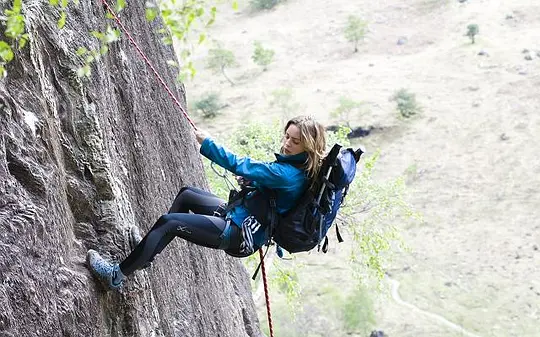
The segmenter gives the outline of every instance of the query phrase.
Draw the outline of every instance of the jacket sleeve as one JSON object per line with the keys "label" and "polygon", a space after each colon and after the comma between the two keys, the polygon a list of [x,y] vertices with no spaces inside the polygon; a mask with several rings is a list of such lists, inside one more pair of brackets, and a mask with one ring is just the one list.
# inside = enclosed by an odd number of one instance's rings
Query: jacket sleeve
{"label": "jacket sleeve", "polygon": [[217,144],[210,138],[206,138],[201,145],[200,153],[211,161],[235,174],[257,182],[258,183],[269,188],[275,188],[282,187],[289,183],[289,178],[293,175],[288,166],[278,163],[271,163],[254,160],[248,157],[240,157],[229,151],[221,145]]}

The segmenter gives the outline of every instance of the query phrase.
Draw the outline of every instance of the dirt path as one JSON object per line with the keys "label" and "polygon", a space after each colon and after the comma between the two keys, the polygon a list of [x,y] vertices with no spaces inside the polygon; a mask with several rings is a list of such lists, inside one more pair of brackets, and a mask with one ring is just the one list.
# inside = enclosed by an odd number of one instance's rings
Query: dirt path
{"label": "dirt path", "polygon": [[406,307],[437,321],[438,322],[466,336],[473,337],[482,337],[468,331],[461,326],[452,322],[441,316],[437,314],[423,310],[412,304],[405,301],[400,297],[399,292],[399,288],[400,284],[397,280],[387,277],[389,282],[391,285],[391,293],[393,300],[397,302],[398,304]]}
{"label": "dirt path", "polygon": [[[368,152],[381,150],[374,179],[383,181],[407,174],[408,203],[424,215],[424,224],[416,226],[404,225],[398,229],[412,252],[397,254],[389,268],[415,298],[414,303],[429,303],[450,319],[489,336],[537,336],[540,305],[540,233],[538,200],[540,164],[538,155],[540,126],[540,52],[536,37],[540,27],[540,4],[536,1],[475,0],[466,2],[429,0],[399,1],[294,0],[284,2],[273,10],[258,13],[222,11],[212,31],[213,37],[225,48],[234,51],[241,65],[229,73],[237,83],[234,87],[205,68],[207,51],[201,48],[194,60],[199,71],[194,82],[185,84],[192,102],[207,92],[217,91],[228,106],[215,120],[205,122],[210,132],[218,137],[250,121],[263,122],[282,117],[282,112],[269,104],[272,92],[279,88],[290,88],[299,113],[313,114],[326,124],[337,124],[332,115],[342,96],[366,103],[367,111],[350,115],[351,126],[379,126],[385,129],[362,140]],[[448,337],[447,331],[431,331],[433,323],[443,326],[441,318],[412,323],[402,308],[418,315],[404,303],[393,313],[394,306],[382,306],[377,313],[378,325],[394,329],[403,335]],[[398,120],[394,103],[388,99],[401,87],[415,94],[424,111],[413,120]],[[361,16],[368,22],[369,32],[358,53],[354,53],[341,32],[349,14]],[[267,71],[262,71],[252,62],[253,44],[257,40],[276,52],[275,59]],[[480,33],[474,46],[464,35],[467,24],[479,24]],[[312,280],[327,276],[322,272],[313,271]],[[398,46],[399,37],[406,37],[406,43]]]}

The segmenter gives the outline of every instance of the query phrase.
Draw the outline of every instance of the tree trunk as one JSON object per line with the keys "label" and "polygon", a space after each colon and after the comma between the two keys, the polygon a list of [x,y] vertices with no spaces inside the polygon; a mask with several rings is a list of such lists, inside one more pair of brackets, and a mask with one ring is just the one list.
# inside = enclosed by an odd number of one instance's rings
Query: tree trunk
{"label": "tree trunk", "polygon": [[228,76],[225,71],[225,67],[223,65],[221,68],[221,71],[224,76],[231,85],[232,86],[236,85],[235,84]]}
{"label": "tree trunk", "polygon": [[[98,1],[83,0],[76,6],[70,1],[67,24],[62,31],[55,28],[59,12],[48,5],[48,1],[23,1],[29,40],[28,44],[7,67],[8,77],[0,82],[0,336],[119,336],[260,336],[248,276],[240,262],[220,251],[202,248],[181,240],[174,240],[156,260],[151,267],[130,277],[120,292],[106,292],[98,285],[85,266],[85,256],[88,249],[93,248],[118,260],[130,253],[126,234],[131,225],[139,225],[144,233],[168,207],[183,184],[207,187],[202,164],[190,125],[124,36],[121,41],[112,44],[108,54],[92,66],[91,79],[79,79],[75,72],[84,63],[75,53],[79,47],[99,49],[99,42],[89,34],[93,30],[104,31],[112,21],[106,20],[104,10]],[[163,78],[185,106],[185,88],[174,83],[175,74],[166,64],[166,60],[175,58],[172,48],[159,44],[158,24],[145,22],[144,2],[130,2],[120,17]],[[8,3],[4,1],[0,8],[3,12]]]}

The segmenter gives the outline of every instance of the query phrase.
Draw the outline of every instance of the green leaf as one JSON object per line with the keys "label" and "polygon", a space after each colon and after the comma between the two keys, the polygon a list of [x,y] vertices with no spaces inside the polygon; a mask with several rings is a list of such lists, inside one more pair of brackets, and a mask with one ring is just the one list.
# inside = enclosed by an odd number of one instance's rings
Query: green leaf
{"label": "green leaf", "polygon": [[19,14],[22,8],[22,0],[14,0],[13,9],[15,11]]}
{"label": "green leaf", "polygon": [[24,22],[24,18],[22,15],[18,14],[10,14],[12,15],[8,15],[7,23],[6,24],[7,28],[5,32],[6,36],[14,39],[18,39],[24,32],[25,25]]}
{"label": "green leaf", "polygon": [[158,13],[157,9],[153,8],[146,8],[145,12],[146,18],[146,19],[148,22],[152,22],[157,17]]}
{"label": "green leaf", "polygon": [[60,19],[58,21],[57,25],[58,29],[63,29],[66,23],[66,20],[67,16],[65,11],[64,10],[61,14]]}
{"label": "green leaf", "polygon": [[114,19],[115,17],[108,11],[107,10],[106,17],[106,18],[110,19]]}
{"label": "green leaf", "polygon": [[49,0],[49,4],[53,6],[57,6],[59,4],[59,0]]}
{"label": "green leaf", "polygon": [[21,37],[18,42],[19,42],[18,50],[19,49],[25,48],[24,47],[26,44],[28,40],[26,38],[22,37]]}
{"label": "green leaf", "polygon": [[216,7],[212,7],[210,13],[210,19],[207,23],[206,26],[208,26],[212,25],[215,21],[216,17],[217,9]]}
{"label": "green leaf", "polygon": [[95,59],[93,55],[88,55],[86,58],[86,63],[90,63],[94,61]]}
{"label": "green leaf", "polygon": [[0,78],[5,78],[7,74],[6,69],[5,71],[4,65],[1,65],[0,63]]}
{"label": "green leaf", "polygon": [[184,30],[174,30],[173,32],[174,38],[175,36],[177,40],[182,41],[187,41],[187,35]]}
{"label": "green leaf", "polygon": [[88,52],[88,51],[85,47],[81,47],[76,51],[76,55],[78,56],[82,56]]}
{"label": "green leaf", "polygon": [[61,8],[66,8],[68,4],[68,0],[61,0]]}
{"label": "green leaf", "polygon": [[101,40],[103,39],[104,35],[102,32],[96,31],[92,31],[91,34],[93,36],[96,38],[100,39]]}
{"label": "green leaf", "polygon": [[115,8],[117,13],[123,10],[126,6],[126,1],[124,0],[117,0]]}
{"label": "green leaf", "polygon": [[80,77],[85,77],[83,76],[89,77],[91,73],[91,69],[89,64],[86,65],[82,67],[77,70],[77,75]]}
{"label": "green leaf", "polygon": [[177,76],[176,79],[177,82],[181,83],[185,82],[186,78],[186,74],[184,72],[180,71]]}
{"label": "green leaf", "polygon": [[6,62],[8,62],[12,60],[14,56],[14,54],[12,50],[10,45],[4,41],[0,41],[0,57]]}
{"label": "green leaf", "polygon": [[201,44],[205,41],[206,37],[207,36],[203,33],[201,33],[199,37],[199,42],[197,43]]}
{"label": "green leaf", "polygon": [[237,2],[236,0],[232,2],[232,6],[233,10],[237,11],[238,9],[238,0]]}
{"label": "green leaf", "polygon": [[193,79],[196,74],[196,71],[195,67],[194,67],[192,62],[190,61],[188,64],[188,68],[190,72],[191,79]]}
{"label": "green leaf", "polygon": [[172,13],[173,12],[169,9],[163,9],[161,12],[163,17],[169,17]]}
{"label": "green leaf", "polygon": [[187,24],[188,28],[194,20],[195,18],[195,13],[191,12],[190,12],[188,16]]}
{"label": "green leaf", "polygon": [[104,43],[108,44],[116,41],[119,40],[120,36],[120,32],[118,29],[114,29],[109,26],[108,26],[106,31],[105,36],[103,40]]}
{"label": "green leaf", "polygon": [[101,46],[100,50],[100,54],[103,55],[105,55],[108,51],[108,46],[106,45],[102,45],[104,46]]}
{"label": "green leaf", "polygon": [[170,45],[174,42],[173,41],[171,36],[166,36],[162,37],[162,42],[166,45]]}

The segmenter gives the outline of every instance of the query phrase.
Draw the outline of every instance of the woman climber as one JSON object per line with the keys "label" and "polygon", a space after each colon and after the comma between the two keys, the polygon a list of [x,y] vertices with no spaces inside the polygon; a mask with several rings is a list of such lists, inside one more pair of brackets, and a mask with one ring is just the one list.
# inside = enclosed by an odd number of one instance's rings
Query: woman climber
{"label": "woman climber", "polygon": [[[211,248],[221,249],[234,256],[247,256],[261,247],[268,241],[270,233],[243,204],[225,208],[225,215],[218,212],[224,209],[224,201],[211,193],[192,187],[185,187],[180,190],[167,214],[161,216],[142,240],[135,226],[130,232],[130,243],[133,249],[129,256],[118,264],[109,262],[102,258],[96,250],[88,250],[87,263],[93,274],[108,288],[115,289],[121,286],[125,278],[137,270],[145,267],[177,236],[199,245]],[[280,151],[275,162],[260,162],[247,157],[239,157],[218,144],[203,130],[195,130],[195,137],[201,146],[200,153],[218,165],[237,175],[239,183],[249,182],[256,189],[271,189],[275,194],[276,211],[281,214],[292,208],[307,187],[310,180],[317,176],[326,146],[326,139],[324,127],[310,116],[300,116],[290,120],[286,123]]]}

